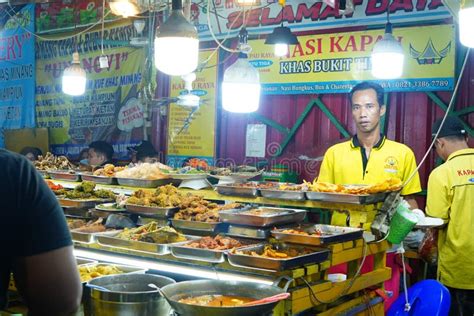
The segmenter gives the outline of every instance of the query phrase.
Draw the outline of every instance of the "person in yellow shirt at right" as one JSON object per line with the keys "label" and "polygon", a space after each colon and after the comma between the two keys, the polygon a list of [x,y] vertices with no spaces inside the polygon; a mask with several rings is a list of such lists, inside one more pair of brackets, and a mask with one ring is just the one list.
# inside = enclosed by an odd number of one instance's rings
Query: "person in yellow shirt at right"
{"label": "person in yellow shirt at right", "polygon": [[[458,118],[448,116],[435,141],[435,148],[437,153],[445,162],[431,172],[428,182],[426,214],[430,216],[441,218],[445,221],[446,225],[439,230],[438,239],[438,269],[437,274],[438,280],[449,289],[451,296],[451,304],[450,315],[474,315],[474,148],[469,148],[466,132],[462,123]],[[432,131],[434,137],[441,124],[441,119],[434,124]]]}

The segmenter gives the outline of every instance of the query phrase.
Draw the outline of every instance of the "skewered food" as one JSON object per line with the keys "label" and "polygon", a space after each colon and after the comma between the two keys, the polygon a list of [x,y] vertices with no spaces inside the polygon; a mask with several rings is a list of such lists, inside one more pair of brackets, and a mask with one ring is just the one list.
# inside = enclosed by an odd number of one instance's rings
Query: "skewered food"
{"label": "skewered food", "polygon": [[45,156],[39,155],[37,160],[35,161],[34,162],[34,166],[39,170],[46,170],[44,171],[53,170],[69,170],[74,169],[75,166],[64,156],[56,156],[49,152],[47,152]]}
{"label": "skewered food", "polygon": [[184,246],[192,248],[210,249],[215,250],[226,250],[234,248],[241,247],[242,245],[238,240],[228,237],[226,237],[219,235],[213,238],[209,236],[204,237],[198,240],[193,241],[184,245]]}
{"label": "skewered food", "polygon": [[81,282],[87,282],[94,278],[95,278],[107,275],[119,274],[124,273],[124,272],[113,265],[108,265],[100,264],[98,265],[87,265],[78,267],[78,268],[80,275]]}
{"label": "skewered food", "polygon": [[112,164],[107,164],[102,168],[100,168],[94,171],[93,174],[94,176],[98,176],[115,177],[116,173],[121,171],[125,170],[126,167],[123,167],[115,166]]}
{"label": "skewered food", "polygon": [[125,228],[124,231],[118,234],[117,237],[122,239],[129,240],[146,242],[164,244],[179,242],[187,240],[184,235],[178,232],[173,228],[168,226],[162,227],[158,227],[158,223],[154,221],[140,227],[131,229]]}

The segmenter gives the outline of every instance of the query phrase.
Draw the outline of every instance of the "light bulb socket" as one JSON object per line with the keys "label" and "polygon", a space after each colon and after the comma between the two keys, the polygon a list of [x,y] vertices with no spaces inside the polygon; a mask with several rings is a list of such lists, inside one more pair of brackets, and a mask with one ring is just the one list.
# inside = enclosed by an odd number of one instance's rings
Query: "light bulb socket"
{"label": "light bulb socket", "polygon": [[172,10],[181,10],[183,9],[182,0],[172,0]]}
{"label": "light bulb socket", "polygon": [[387,22],[385,26],[385,34],[392,34],[393,30],[392,23],[388,22]]}
{"label": "light bulb socket", "polygon": [[248,32],[245,27],[242,27],[240,31],[239,32],[238,39],[239,37],[239,44],[247,44],[248,42]]}
{"label": "light bulb socket", "polygon": [[80,61],[79,54],[78,52],[74,52],[73,55],[72,65],[73,64],[75,64],[80,65]]}
{"label": "light bulb socket", "polygon": [[265,41],[265,44],[271,44],[269,45],[280,44],[295,45],[299,44],[299,42],[297,36],[293,34],[289,28],[282,26],[278,26],[280,27],[275,27],[272,33],[268,35]]}
{"label": "light bulb socket", "polygon": [[[156,38],[165,37],[188,37],[198,39],[198,35],[196,27],[189,22],[185,17],[183,13],[182,9],[173,9],[169,17],[164,23],[157,27],[156,32]],[[173,4],[176,1],[176,0],[173,0]],[[177,0],[178,1],[181,3],[181,0]]]}

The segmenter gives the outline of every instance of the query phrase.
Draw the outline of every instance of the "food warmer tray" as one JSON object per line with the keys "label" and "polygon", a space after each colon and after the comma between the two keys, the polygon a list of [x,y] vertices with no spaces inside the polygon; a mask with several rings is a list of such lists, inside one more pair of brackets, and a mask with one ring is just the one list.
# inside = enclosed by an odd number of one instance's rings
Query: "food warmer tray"
{"label": "food warmer tray", "polygon": [[40,173],[43,178],[47,179],[49,178],[49,174],[47,170],[43,170],[35,169],[39,172],[37,173]]}
{"label": "food warmer tray", "polygon": [[276,189],[259,189],[261,195],[265,198],[274,199],[289,200],[298,201],[302,201],[306,199],[305,195],[305,191],[280,190]]}
{"label": "food warmer tray", "polygon": [[307,199],[311,200],[329,202],[343,203],[356,204],[372,204],[384,201],[387,196],[390,192],[385,192],[373,194],[363,194],[359,195],[353,194],[348,194],[328,192],[319,192],[307,191],[306,194]]}
{"label": "food warmer tray", "polygon": [[97,263],[99,262],[97,260],[93,260],[84,258],[76,257],[76,264],[79,266],[83,265],[87,265]]}
{"label": "food warmer tray", "polygon": [[[233,254],[230,250],[227,254],[229,263],[234,266],[238,267],[253,268],[261,270],[281,271],[303,266],[307,264],[313,264],[320,263],[328,259],[330,253],[330,249],[287,244],[283,243],[273,244],[273,246],[278,250],[291,248],[296,249],[310,249],[314,252],[295,257],[284,259],[285,258],[280,259],[259,257],[249,255]],[[266,244],[260,244],[252,246],[239,248],[239,251],[254,251],[258,253],[262,253]]]}
{"label": "food warmer tray", "polygon": [[[218,250],[198,248],[186,247],[186,244],[190,243],[190,241],[184,241],[186,242],[175,243],[171,245],[171,252],[173,256],[177,258],[201,261],[212,263],[221,263],[225,261],[225,253],[231,249],[222,250]],[[259,243],[259,241],[243,240],[237,239],[244,245],[235,249],[239,249],[243,247],[247,247],[250,245],[254,245]]]}
{"label": "food warmer tray", "polygon": [[113,200],[109,199],[74,199],[58,198],[58,201],[61,207],[70,208],[94,208],[96,204],[107,203],[105,202],[110,202]]}
{"label": "food warmer tray", "polygon": [[[81,265],[81,267],[85,267],[106,266],[113,266],[122,271],[124,273],[119,273],[122,274],[144,274],[149,270],[146,268],[144,268],[132,266],[118,264],[104,263],[100,263],[94,263]],[[81,283],[83,284],[84,285],[88,282],[86,281]]]}
{"label": "food warmer tray", "polygon": [[99,176],[94,175],[89,173],[81,173],[82,180],[85,181],[91,181],[99,184],[112,185],[117,184],[117,180],[115,177]]}
{"label": "food warmer tray", "polygon": [[285,233],[281,231],[289,228],[281,229],[276,229],[271,232],[274,237],[280,241],[308,245],[320,245],[338,242],[343,242],[362,238],[363,230],[357,228],[336,226],[317,224],[319,225],[303,225],[299,227],[295,227],[294,229],[300,230],[308,233],[321,232],[321,235],[305,235]]}
{"label": "food warmer tray", "polygon": [[126,204],[126,208],[128,212],[146,216],[151,217],[155,217],[162,218],[166,217],[169,218],[173,216],[179,209],[178,207],[151,207],[139,205],[131,204]]}
{"label": "food warmer tray", "polygon": [[275,214],[256,215],[244,214],[250,210],[243,211],[238,209],[232,210],[228,210],[219,212],[220,219],[224,222],[241,225],[245,225],[257,227],[263,227],[280,224],[289,223],[297,223],[303,221],[306,214],[306,210],[282,208],[266,207],[259,207],[253,209],[262,210],[268,210]]}
{"label": "food warmer tray", "polygon": [[69,172],[66,170],[49,170],[48,173],[51,179],[56,180],[60,180],[77,182],[81,181],[81,175],[77,173],[73,172],[74,173]]}
{"label": "food warmer tray", "polygon": [[207,173],[202,173],[184,174],[174,173],[170,173],[166,175],[169,175],[172,179],[179,180],[196,180],[205,179],[208,177]]}
{"label": "food warmer tray", "polygon": [[[145,242],[139,241],[127,240],[115,237],[119,234],[117,233],[112,236],[105,236],[103,235],[97,236],[97,242],[101,245],[116,248],[126,249],[141,252],[154,254],[161,255],[165,255],[170,253],[170,247],[171,243],[167,244],[161,244]],[[191,240],[198,239],[199,237],[185,235],[188,241]]]}
{"label": "food warmer tray", "polygon": [[156,188],[159,186],[161,186],[169,184],[173,182],[171,178],[159,179],[151,180],[141,179],[121,178],[117,178],[118,184],[121,185],[133,187],[150,188]]}
{"label": "food warmer tray", "polygon": [[[266,240],[271,234],[271,230],[275,227],[268,227],[264,228],[260,227],[253,227],[236,225],[230,224],[225,235],[233,237],[242,238],[248,238],[260,240]],[[277,227],[282,229],[287,228],[294,227],[294,224],[288,224],[286,225],[278,225]]]}
{"label": "food warmer tray", "polygon": [[[257,186],[251,187],[244,187],[234,184],[219,184],[215,186],[215,190],[220,194],[223,195],[232,196],[253,197],[257,197],[259,191]],[[252,183],[260,183],[258,182],[249,182]]]}
{"label": "food warmer tray", "polygon": [[228,224],[221,222],[204,222],[185,220],[175,219],[171,219],[172,225],[175,228],[187,233],[195,235],[217,235],[218,233],[226,231]]}
{"label": "food warmer tray", "polygon": [[71,230],[71,236],[73,241],[80,243],[91,244],[96,242],[96,237],[99,236],[112,236],[117,234],[119,232],[116,230],[93,233],[80,232],[73,230]]}

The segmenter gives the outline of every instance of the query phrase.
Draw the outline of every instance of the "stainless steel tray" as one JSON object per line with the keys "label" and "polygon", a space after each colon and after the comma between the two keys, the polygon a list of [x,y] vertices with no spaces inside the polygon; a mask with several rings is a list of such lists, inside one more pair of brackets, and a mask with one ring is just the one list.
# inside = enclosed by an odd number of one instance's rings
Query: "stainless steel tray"
{"label": "stainless steel tray", "polygon": [[[296,245],[291,245],[283,243],[273,244],[278,249],[285,249],[292,248],[300,250],[303,249],[310,249],[314,252],[286,259],[279,259],[259,257],[247,255],[234,254],[230,252],[227,253],[229,263],[234,266],[241,267],[247,267],[266,270],[276,271],[280,271],[303,266],[307,264],[313,264],[322,262],[328,259],[330,252],[328,249]],[[258,253],[262,253],[266,244],[260,244],[258,245],[239,248],[239,251],[254,251]]]}
{"label": "stainless steel tray", "polygon": [[98,263],[98,261],[96,260],[89,259],[76,257],[76,262],[78,266],[91,264]]}
{"label": "stainless steel tray", "polygon": [[[221,195],[236,196],[250,197],[254,197],[258,196],[259,191],[257,187],[244,187],[233,184],[219,184],[215,186],[215,190]],[[257,182],[250,182],[253,183],[259,183]]]}
{"label": "stainless steel tray", "polygon": [[387,196],[390,192],[386,192],[367,195],[344,194],[327,192],[319,192],[307,191],[306,194],[307,199],[312,200],[329,202],[333,202],[355,204],[372,204],[384,201]]}
{"label": "stainless steel tray", "polygon": [[138,227],[139,226],[145,225],[151,222],[157,222],[157,224],[159,227],[168,226],[169,224],[169,222],[167,218],[158,218],[142,216],[138,216],[137,223]]}
{"label": "stainless steel tray", "polygon": [[274,214],[262,215],[258,215],[244,214],[250,210],[228,210],[219,212],[219,216],[221,221],[240,225],[245,225],[257,227],[264,227],[272,225],[282,224],[287,223],[296,223],[300,222],[304,219],[306,214],[306,210],[294,209],[281,208],[267,207],[259,207],[255,209],[262,210],[269,210],[275,213]]}
{"label": "stainless steel tray", "polygon": [[151,180],[139,179],[121,178],[117,178],[118,184],[121,185],[133,187],[152,188],[169,184],[173,182],[172,179],[161,179]]}
{"label": "stainless steel tray", "polygon": [[97,204],[108,202],[112,201],[110,200],[96,199],[82,199],[75,200],[63,198],[58,198],[58,200],[59,204],[63,207],[70,208],[93,208]]}
{"label": "stainless steel tray", "polygon": [[[221,263],[225,261],[225,255],[228,250],[218,250],[197,248],[185,247],[190,242],[189,241],[171,244],[171,252],[173,256],[177,258],[194,260],[207,262],[212,263]],[[243,245],[243,246],[235,249],[239,249],[243,247],[247,247],[250,245],[258,244],[258,242],[247,240],[239,240]],[[197,240],[201,238],[197,238]]]}
{"label": "stainless steel tray", "polygon": [[49,178],[49,174],[47,170],[40,170],[36,169],[38,172],[39,173],[41,174],[43,178],[47,179]]}
{"label": "stainless steel tray", "polygon": [[167,208],[159,207],[150,207],[138,205],[130,204],[126,204],[126,208],[128,212],[147,216],[160,217],[165,217],[169,218],[173,216],[179,209],[178,207],[165,207]]}
{"label": "stainless steel tray", "polygon": [[71,234],[72,240],[76,242],[81,243],[91,244],[96,242],[96,237],[99,236],[112,236],[117,234],[118,232],[117,230],[109,231],[94,233],[88,233],[71,230]]}
{"label": "stainless steel tray", "polygon": [[234,225],[229,225],[226,235],[234,237],[247,238],[251,238],[256,239],[263,240],[267,239],[270,235],[270,227],[269,229],[265,229],[252,227],[238,226]]}
{"label": "stainless steel tray", "polygon": [[280,190],[273,189],[259,189],[260,193],[263,197],[273,199],[291,200],[296,201],[301,201],[306,199],[305,196],[305,192],[303,191]]}
{"label": "stainless steel tray", "polygon": [[[115,267],[123,272],[122,274],[143,274],[147,272],[148,270],[147,268],[143,268],[125,265],[116,264],[100,263],[93,263],[89,264],[85,264],[80,266],[81,267],[85,267],[106,266],[115,266]],[[87,281],[81,283],[87,284]]]}
{"label": "stainless steel tray", "polygon": [[[115,237],[118,233],[114,234],[116,235],[110,236],[97,236],[97,242],[101,245],[124,249],[132,250],[140,252],[155,254],[160,255],[165,255],[170,253],[170,244],[160,244],[137,241],[127,240]],[[198,237],[184,235],[189,240],[198,239]]]}
{"label": "stainless steel tray", "polygon": [[52,170],[48,171],[48,173],[51,178],[51,179],[56,180],[73,181],[76,182],[81,181],[81,175],[77,173],[71,173],[67,171],[55,170]]}
{"label": "stainless steel tray", "polygon": [[295,227],[294,229],[304,231],[308,233],[321,232],[321,235],[305,235],[285,233],[281,231],[289,228],[273,230],[271,233],[275,238],[281,241],[300,244],[311,245],[320,245],[338,242],[343,242],[362,238],[363,230],[358,228],[334,226],[318,224],[316,225],[303,225],[299,227]]}
{"label": "stainless steel tray", "polygon": [[205,179],[208,177],[207,173],[202,173],[186,174],[170,173],[168,174],[172,179],[179,180],[200,180]]}
{"label": "stainless steel tray", "polygon": [[100,176],[96,176],[92,174],[85,173],[81,173],[82,180],[85,181],[91,181],[96,183],[103,184],[112,185],[117,184],[117,179],[114,177]]}
{"label": "stainless steel tray", "polygon": [[204,222],[184,220],[175,219],[171,219],[172,225],[173,227],[177,228],[189,233],[198,232],[210,234],[217,234],[224,231],[227,227],[227,223],[217,222]]}

